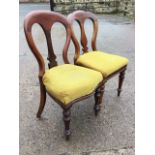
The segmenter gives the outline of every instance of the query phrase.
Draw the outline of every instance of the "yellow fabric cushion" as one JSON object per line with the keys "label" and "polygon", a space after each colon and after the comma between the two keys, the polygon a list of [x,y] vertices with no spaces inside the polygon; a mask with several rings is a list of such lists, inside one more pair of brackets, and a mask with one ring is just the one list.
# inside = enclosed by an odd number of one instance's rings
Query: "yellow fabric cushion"
{"label": "yellow fabric cushion", "polygon": [[66,105],[72,101],[76,99],[89,94],[95,90],[98,85],[103,79],[102,74],[99,72],[89,69],[83,67],[77,66],[70,64],[66,64],[62,65],[54,67],[53,68],[46,71],[43,77],[43,82],[48,92],[57,99]]}
{"label": "yellow fabric cushion", "polygon": [[92,51],[87,53],[86,53],[82,55],[78,58],[76,63],[81,66],[82,66],[93,69],[102,73],[103,75],[103,77],[107,77],[109,75],[113,73],[124,66],[128,64],[128,59],[124,57],[112,54],[110,54],[100,51]]}

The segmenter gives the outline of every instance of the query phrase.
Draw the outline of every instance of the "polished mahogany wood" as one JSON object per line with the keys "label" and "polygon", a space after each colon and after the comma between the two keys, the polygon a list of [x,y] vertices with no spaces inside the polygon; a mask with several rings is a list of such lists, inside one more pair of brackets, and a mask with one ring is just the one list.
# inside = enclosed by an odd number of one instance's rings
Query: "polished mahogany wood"
{"label": "polished mahogany wood", "polygon": [[46,101],[46,90],[45,86],[44,86],[42,81],[42,77],[39,77],[40,89],[40,95],[41,93],[40,98],[40,103],[39,108],[37,114],[37,118],[40,118],[44,108]]}
{"label": "polished mahogany wood", "polygon": [[104,82],[100,87],[100,88],[96,90],[95,95],[94,94],[95,100],[94,111],[96,116],[97,116],[99,111],[100,111],[101,107],[102,99],[104,93],[104,89],[105,87]]}
{"label": "polished mahogany wood", "polygon": [[[96,42],[98,30],[98,20],[96,16],[92,13],[88,11],[78,10],[79,11],[74,11],[74,12],[69,14],[67,18],[68,21],[72,26],[74,21],[77,21],[78,25],[79,24],[81,32],[81,38],[80,36],[81,44],[82,48],[83,46],[83,53],[89,52],[87,44],[88,44],[85,31],[84,26],[86,19],[90,19],[92,21],[93,27],[93,34],[91,40],[91,47],[93,51],[97,51]],[[117,91],[118,91],[118,95],[119,97],[122,90],[122,86],[125,76],[125,71],[127,67],[127,65],[124,66],[110,75],[108,77],[104,78],[103,84],[105,85],[106,81],[117,74],[120,74],[119,79],[119,83]],[[77,43],[78,41],[75,36],[73,29],[72,27],[72,35],[74,40],[76,40],[77,41],[73,41]],[[76,61],[80,55],[80,50],[78,54],[77,52],[75,58],[75,63],[76,65]],[[97,106],[96,105],[94,109],[99,109],[98,104]],[[96,94],[99,94],[99,93],[96,92]],[[103,96],[102,94],[101,97]],[[96,96],[98,95],[94,95]],[[99,110],[95,110],[97,111]]]}
{"label": "polished mahogany wood", "polygon": [[[40,25],[43,30],[46,37],[47,44],[48,50],[48,56],[47,60],[49,61],[48,65],[50,69],[51,68],[54,67],[58,65],[54,51],[52,43],[51,33],[51,29],[54,23],[58,22],[65,26],[66,32],[66,39],[62,53],[64,63],[68,64],[69,62],[67,55],[68,57],[68,48],[70,44],[71,38],[73,42],[75,47],[75,55],[74,60],[76,60],[79,55],[80,47],[74,35],[72,34],[71,27],[66,18],[62,15],[61,14],[49,11],[32,11],[25,17],[24,24],[24,30],[25,34],[28,44],[38,63],[39,67],[39,72],[38,76],[40,85],[40,103],[37,115],[38,118],[41,117],[45,104],[46,100],[46,93],[47,93],[62,107],[63,111],[63,117],[65,128],[65,135],[67,140],[68,140],[71,132],[69,127],[70,123],[70,118],[71,112],[70,112],[72,105],[79,101],[83,100],[92,95],[96,92],[94,91],[100,92],[100,88],[101,82],[98,86],[92,93],[85,96],[79,98],[71,102],[66,105],[64,104],[53,96],[46,90],[44,85],[42,81],[42,78],[45,72],[45,63],[43,58],[33,39],[32,32],[32,26],[36,23]],[[95,103],[96,105],[100,104],[99,101],[100,103],[99,95],[96,94],[96,98]]]}
{"label": "polished mahogany wood", "polygon": [[[79,24],[81,32],[81,44],[83,48],[82,51],[83,49],[83,53],[89,52],[88,51],[88,45],[87,47],[88,42],[85,31],[84,26],[86,19],[90,19],[92,21],[93,25],[93,33],[91,41],[91,46],[94,51],[97,50],[96,46],[96,42],[98,30],[98,22],[97,18],[93,13],[85,11],[79,10],[77,11],[72,12],[74,13],[69,14],[67,18],[70,24],[72,25],[74,21],[77,21],[78,25]],[[74,35],[74,32],[73,33]]]}
{"label": "polished mahogany wood", "polygon": [[117,89],[118,93],[117,95],[120,96],[121,90],[122,92],[122,87],[125,76],[125,72],[126,68],[124,70],[120,72],[119,78],[118,91]]}
{"label": "polished mahogany wood", "polygon": [[69,140],[71,132],[70,129],[70,124],[71,116],[71,112],[70,108],[67,108],[63,110],[63,118],[65,126],[65,130],[66,140]]}

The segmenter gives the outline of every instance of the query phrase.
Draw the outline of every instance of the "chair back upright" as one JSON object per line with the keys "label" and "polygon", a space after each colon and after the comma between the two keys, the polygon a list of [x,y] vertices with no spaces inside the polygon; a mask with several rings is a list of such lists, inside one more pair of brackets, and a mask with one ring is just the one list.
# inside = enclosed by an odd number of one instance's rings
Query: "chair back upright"
{"label": "chair back upright", "polygon": [[[92,13],[87,11],[80,10],[76,11],[72,12],[74,13],[69,14],[67,18],[69,23],[71,24],[69,25],[73,25],[73,22],[76,21],[77,21],[78,25],[79,23],[81,34],[81,39],[80,37],[82,47],[84,48],[82,49],[83,53],[89,52],[88,51],[88,45],[87,47],[88,42],[85,31],[84,27],[85,21],[86,19],[90,19],[92,21],[93,25],[93,34],[91,40],[91,46],[93,51],[96,51],[97,50],[96,46],[96,42],[98,29],[98,21],[96,16]],[[74,39],[75,37],[74,31],[73,34]],[[73,29],[71,30],[73,31]]]}
{"label": "chair back upright", "polygon": [[[43,31],[45,35],[48,49],[48,58],[47,58],[49,62],[48,64],[49,68],[51,68],[58,65],[54,51],[52,43],[51,33],[51,29],[53,25],[53,24],[57,22],[62,24],[65,28],[66,32],[66,40],[63,49],[62,53],[64,62],[68,64],[69,62],[67,55],[68,55],[68,49],[70,44],[72,31],[71,32],[71,27],[69,23],[66,18],[62,15],[58,13],[55,12],[39,10],[40,11],[33,11],[28,14],[27,15],[24,20],[24,30],[27,41],[30,48],[32,52],[36,58],[39,66],[39,79],[40,77],[41,79],[45,72],[45,65],[44,60],[42,56],[33,39],[32,32],[32,26],[35,24],[39,24],[43,30]],[[72,39],[74,43],[75,49],[75,53],[79,53],[79,48],[80,48],[74,37]]]}

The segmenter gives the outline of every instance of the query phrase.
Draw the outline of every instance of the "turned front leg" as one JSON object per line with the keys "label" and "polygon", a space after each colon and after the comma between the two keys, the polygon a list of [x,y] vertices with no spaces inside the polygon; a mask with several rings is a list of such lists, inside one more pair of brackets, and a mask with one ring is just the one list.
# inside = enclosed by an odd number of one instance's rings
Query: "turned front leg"
{"label": "turned front leg", "polygon": [[101,105],[104,92],[105,84],[105,82],[103,85],[96,90],[95,95],[95,101],[94,110],[96,117],[101,108]]}
{"label": "turned front leg", "polygon": [[71,113],[70,108],[66,109],[64,109],[63,113],[63,117],[65,128],[65,134],[66,140],[69,140],[70,134],[71,134],[70,127]]}
{"label": "turned front leg", "polygon": [[119,79],[118,87],[117,92],[117,94],[119,97],[122,90],[122,87],[125,76],[125,72],[126,70],[125,68],[124,70],[120,72]]}

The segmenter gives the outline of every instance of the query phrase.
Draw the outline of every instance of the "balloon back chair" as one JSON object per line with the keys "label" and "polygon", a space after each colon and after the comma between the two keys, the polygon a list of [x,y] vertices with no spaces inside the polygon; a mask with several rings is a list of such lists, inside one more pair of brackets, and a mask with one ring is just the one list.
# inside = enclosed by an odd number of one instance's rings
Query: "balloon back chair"
{"label": "balloon back chair", "polygon": [[[67,53],[71,38],[73,39],[74,44],[75,48],[75,53],[79,53],[79,46],[74,37],[72,37],[72,33],[70,25],[65,17],[61,14],[49,11],[32,11],[25,17],[24,24],[24,28],[25,34],[28,44],[38,63],[39,67],[39,74],[38,76],[40,84],[40,103],[37,114],[37,118],[41,117],[45,104],[46,100],[46,92],[62,107],[63,111],[63,117],[65,128],[65,136],[68,141],[71,134],[69,124],[70,126],[70,117],[71,113],[70,110],[73,104],[86,98],[94,94],[95,94],[95,113],[97,113],[99,108],[98,108],[101,102],[102,97],[100,87],[102,85],[103,78],[101,73],[90,69],[70,64],[67,55]],[[58,65],[52,44],[51,31],[52,25],[57,22],[60,23],[65,27],[66,31],[66,39],[62,53],[64,64],[62,65]],[[43,58],[33,39],[32,31],[32,27],[35,23],[39,24],[43,30],[46,38],[48,50],[48,56],[49,64],[48,62],[49,69],[45,70],[45,63]]]}
{"label": "balloon back chair", "polygon": [[[87,11],[78,10],[80,11],[74,11],[73,13],[69,14],[67,18],[70,25],[73,25],[74,20],[75,21],[79,24],[81,32],[81,37],[80,37],[83,54],[81,55],[80,56],[80,52],[75,54],[75,64],[89,68],[101,72],[103,76],[103,84],[105,84],[108,79],[119,73],[119,82],[117,92],[117,94],[119,97],[122,89],[122,86],[125,75],[125,71],[127,67],[128,61],[128,59],[124,57],[112,54],[109,54],[105,52],[97,50],[96,43],[97,36],[98,30],[98,20],[96,16],[92,13]],[[84,27],[85,21],[86,19],[90,19],[92,21],[93,25],[93,33],[92,37],[91,42],[92,51],[89,51],[87,45],[88,42],[87,39]],[[74,32],[71,33],[74,35],[72,35],[76,40]],[[104,86],[103,85],[103,88],[101,87],[103,90]],[[73,29],[72,27],[72,31],[74,31]]]}

